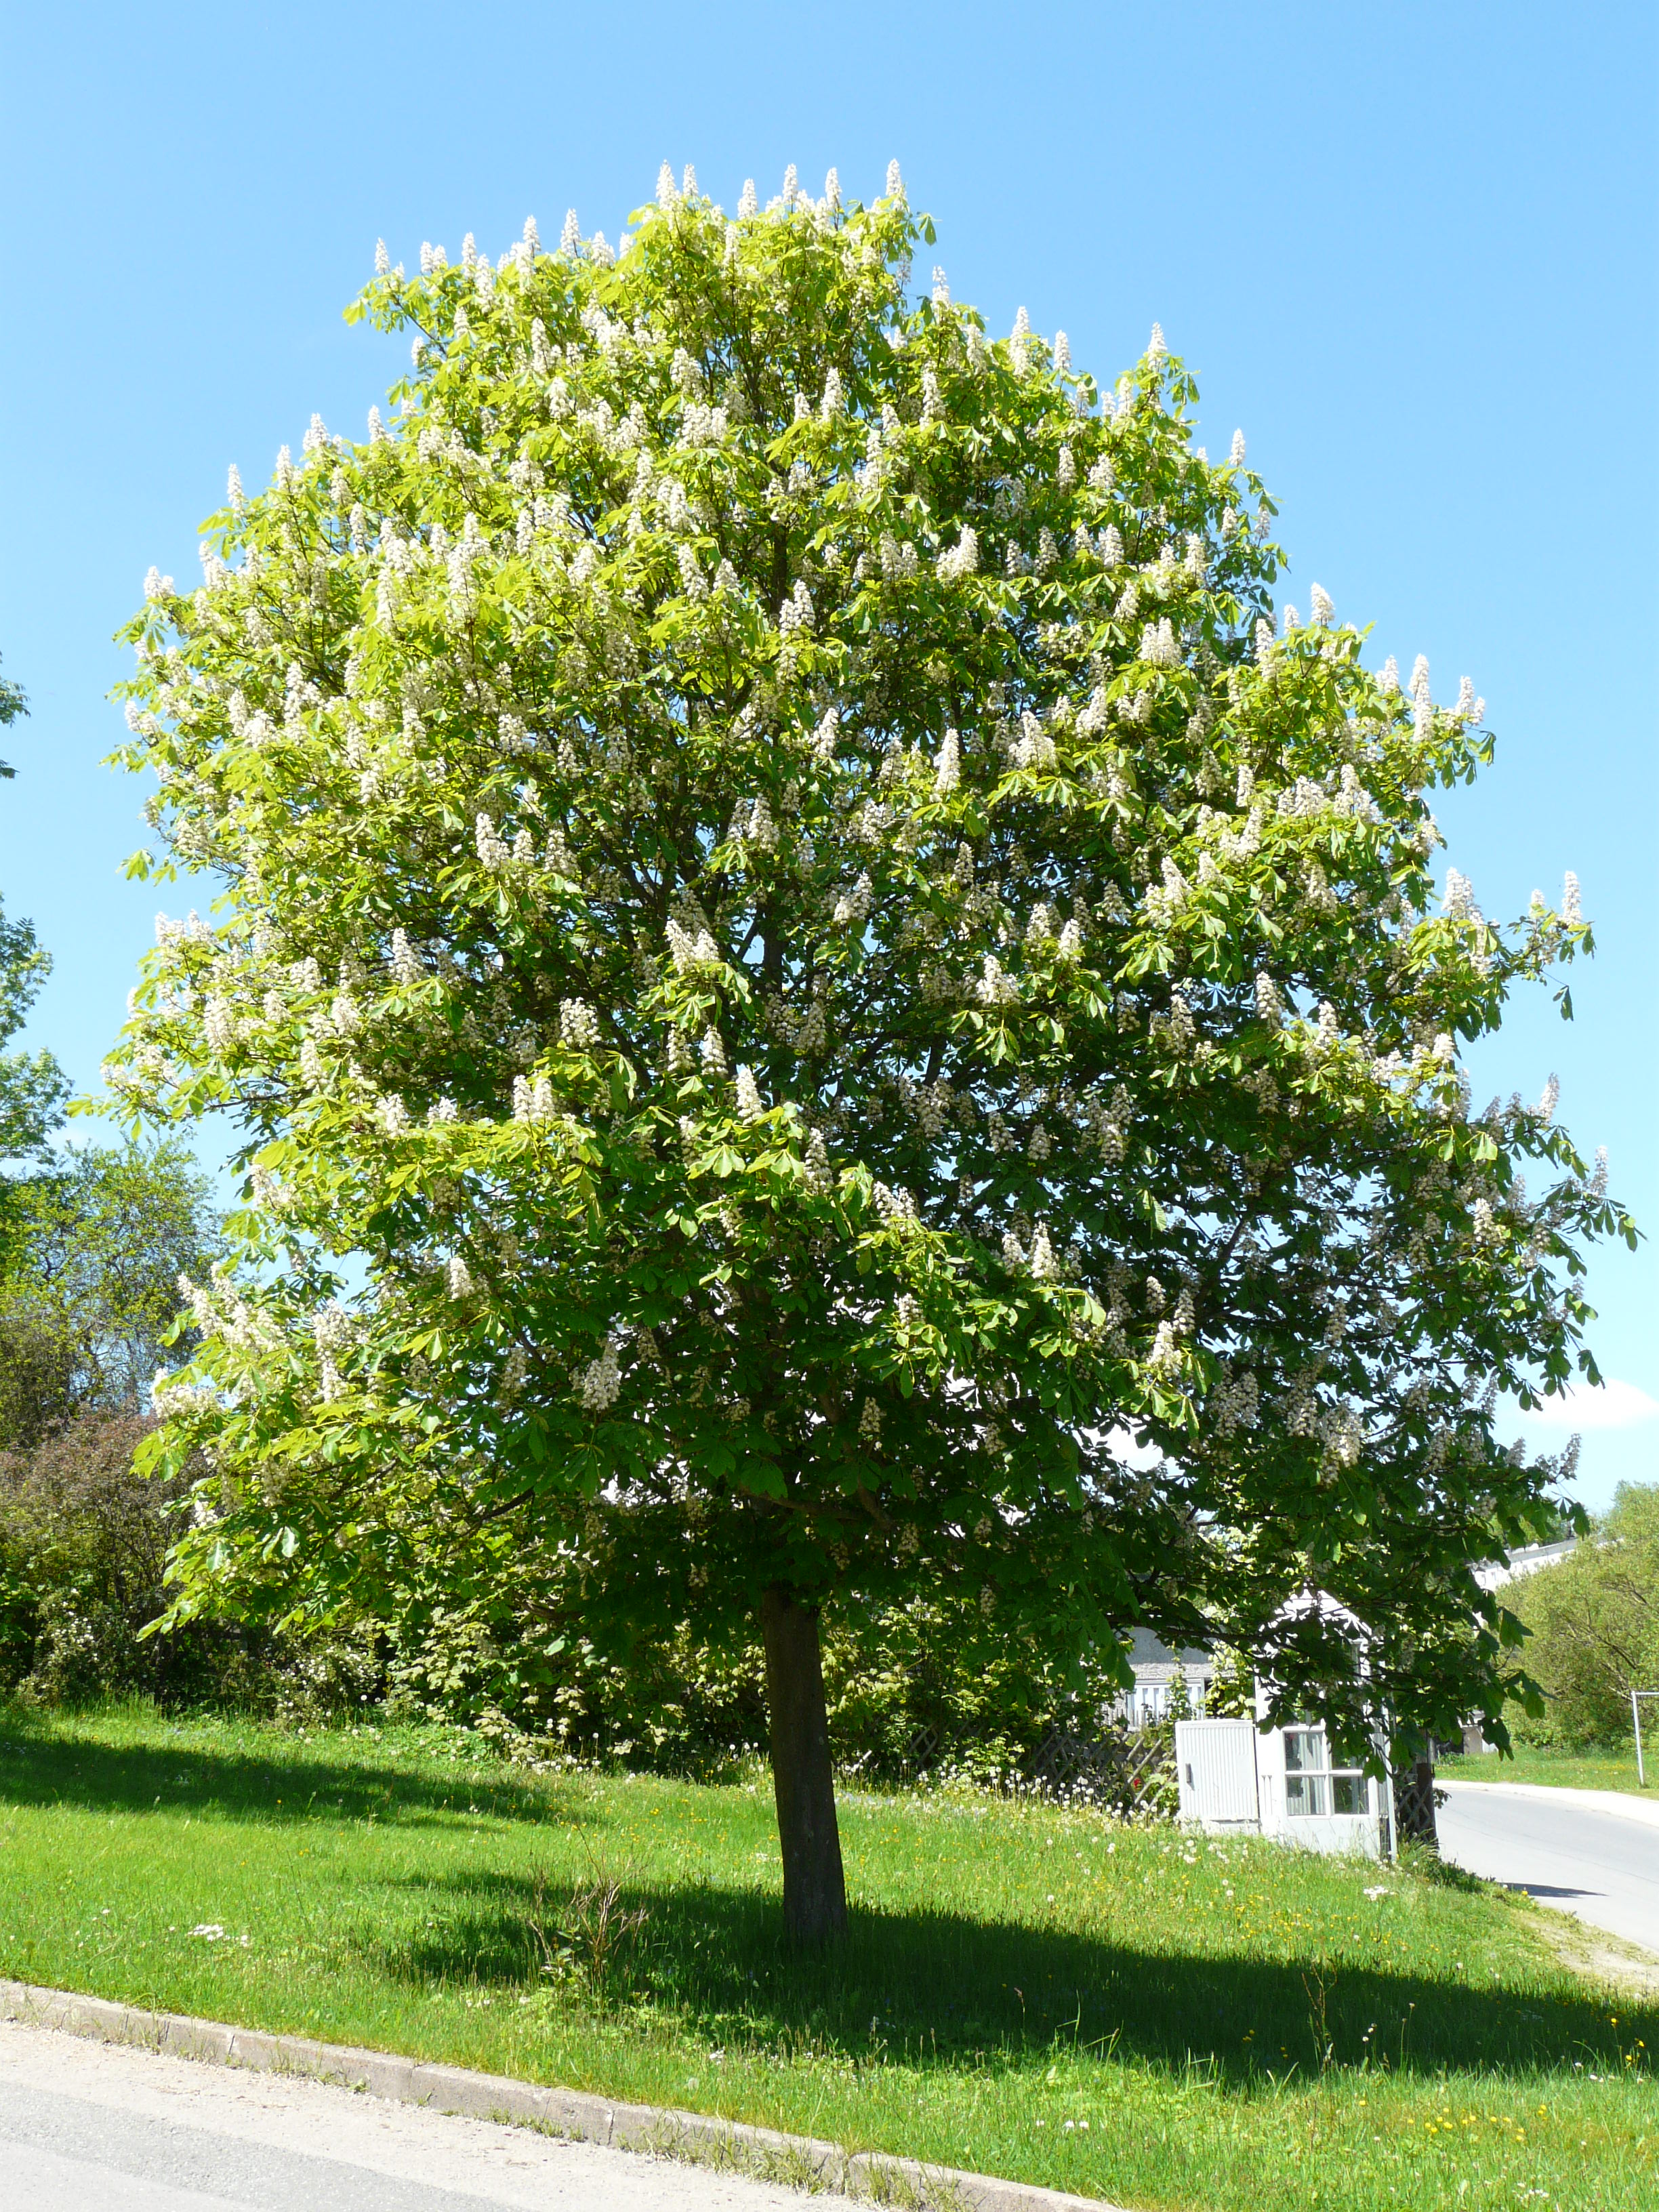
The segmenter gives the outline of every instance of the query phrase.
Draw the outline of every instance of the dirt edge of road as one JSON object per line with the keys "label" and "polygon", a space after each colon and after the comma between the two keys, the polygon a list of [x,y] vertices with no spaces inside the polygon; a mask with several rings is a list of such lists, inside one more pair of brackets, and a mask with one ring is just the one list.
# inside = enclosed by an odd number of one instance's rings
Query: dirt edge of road
{"label": "dirt edge of road", "polygon": [[211,2063],[329,2081],[394,2102],[532,2128],[541,2133],[700,2166],[811,2193],[836,2193],[908,2212],[1121,2212],[1121,2209],[1071,2194],[874,2152],[848,2152],[839,2145],[678,2110],[614,2102],[588,2093],[538,2085],[389,2054],[135,2008],[85,1995],[0,1980],[0,2018]]}
{"label": "dirt edge of road", "polygon": [[1539,1926],[1545,1938],[1562,1965],[1587,1980],[1616,1986],[1643,1996],[1659,1995],[1659,1955],[1570,1915],[1536,1908]]}

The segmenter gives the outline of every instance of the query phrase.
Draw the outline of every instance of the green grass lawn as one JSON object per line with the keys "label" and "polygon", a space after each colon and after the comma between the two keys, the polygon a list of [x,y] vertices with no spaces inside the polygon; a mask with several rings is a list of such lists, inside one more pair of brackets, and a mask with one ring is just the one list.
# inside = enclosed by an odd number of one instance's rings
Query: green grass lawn
{"label": "green grass lawn", "polygon": [[0,1711],[0,1972],[37,1982],[700,2110],[1107,2197],[1136,2208],[1564,2207],[1569,2212],[1650,2212],[1659,2201],[1659,2094],[1650,2068],[1659,2012],[1583,1984],[1556,1963],[1532,1905],[1493,1891],[1245,1843],[1208,1844],[1071,1811],[973,1797],[842,1794],[841,1814],[855,1929],[836,1957],[800,1962],[781,1943],[775,1829],[765,1784],[715,1788],[579,1771],[536,1777],[493,1761],[462,1735],[418,1729],[298,1734],[130,1711],[65,1720]]}
{"label": "green grass lawn", "polygon": [[1647,1780],[1645,1790],[1639,1789],[1633,1743],[1617,1749],[1571,1753],[1521,1746],[1512,1759],[1503,1759],[1495,1754],[1449,1757],[1438,1762],[1436,1771],[1446,1778],[1538,1784],[1620,1791],[1645,1796],[1659,1802],[1659,1720],[1654,1720],[1650,1736],[1644,1725],[1644,1748]]}

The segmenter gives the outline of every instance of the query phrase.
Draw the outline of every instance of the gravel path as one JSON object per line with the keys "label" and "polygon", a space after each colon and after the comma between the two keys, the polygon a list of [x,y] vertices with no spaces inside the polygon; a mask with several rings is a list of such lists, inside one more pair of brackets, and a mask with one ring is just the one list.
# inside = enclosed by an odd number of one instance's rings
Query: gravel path
{"label": "gravel path", "polygon": [[[498,2207],[562,2212],[800,2212],[804,2199],[790,2191],[685,2164],[548,2138],[531,2130],[401,2106],[313,2081],[205,2064],[9,2022],[0,2022],[0,2203],[38,2212],[483,2212]],[[844,2212],[849,2200],[825,2196],[811,2199],[816,2212]]]}

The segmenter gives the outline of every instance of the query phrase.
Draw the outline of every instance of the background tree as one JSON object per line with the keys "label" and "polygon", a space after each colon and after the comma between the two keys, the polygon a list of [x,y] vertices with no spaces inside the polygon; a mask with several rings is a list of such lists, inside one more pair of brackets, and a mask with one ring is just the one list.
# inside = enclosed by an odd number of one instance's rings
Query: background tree
{"label": "background tree", "polygon": [[[37,1316],[23,1311],[3,1288],[16,1260],[29,1178],[50,1159],[49,1139],[62,1124],[69,1084],[51,1053],[0,1050],[0,1405],[58,1405],[64,1368],[61,1345]],[[29,921],[8,920],[0,902],[0,1048],[20,1030],[51,969],[51,957],[40,947]],[[0,678],[0,726],[7,726],[27,712],[27,699],[20,686]],[[0,1410],[0,1437],[9,1437],[9,1414]],[[0,777],[13,778],[15,769],[0,761]]]}
{"label": "background tree", "polygon": [[50,1167],[14,1182],[10,1194],[10,1241],[0,1292],[0,1446],[28,1446],[79,1409],[133,1416],[148,1413],[151,1384],[159,1369],[195,1340],[168,1349],[180,1312],[179,1276],[208,1272],[222,1250],[206,1178],[183,1145],[164,1143],[153,1146],[89,1147],[62,1156]]}
{"label": "background tree", "polygon": [[[559,247],[388,264],[353,312],[412,337],[413,373],[356,446],[313,426],[257,498],[234,477],[193,596],[150,574],[123,759],[161,778],[150,814],[170,856],[228,886],[218,923],[163,921],[111,1079],[137,1114],[234,1113],[246,1130],[242,1278],[197,1294],[203,1351],[166,1397],[171,1460],[210,1440],[216,1471],[179,1555],[182,1602],[312,1616],[396,1603],[441,1513],[506,1544],[565,1547],[598,1644],[761,1620],[789,1927],[817,1936],[844,1918],[817,1625],[826,1602],[937,1593],[989,1644],[1062,1609],[1097,1651],[1145,1622],[1176,1645],[1223,1634],[1353,1740],[1380,1699],[1409,1734],[1500,1708],[1519,1686],[1515,1625],[1469,1577],[1488,1528],[1528,1536],[1555,1472],[1501,1446],[1492,1407],[1584,1374],[1582,1242],[1626,1224],[1543,1103],[1469,1113],[1457,1042],[1494,1027],[1510,988],[1589,945],[1576,894],[1498,928],[1454,872],[1433,915],[1431,786],[1468,779],[1490,750],[1472,690],[1437,708],[1426,672],[1371,673],[1322,591],[1275,635],[1271,503],[1244,460],[1194,447],[1191,380],[1161,337],[1108,394],[1026,323],[994,343],[945,283],[908,295],[918,218],[894,170],[873,207],[799,191],[726,215],[667,172],[620,252],[568,223]],[[1361,1644],[1297,1595],[1319,1588],[1364,1625]],[[1127,1425],[1163,1455],[1139,1471],[1111,1443]]]}
{"label": "background tree", "polygon": [[[0,727],[8,726],[27,711],[26,694],[21,688],[11,680],[0,676]],[[0,761],[0,776],[9,780],[15,776],[15,769],[8,763]]]}
{"label": "background tree", "polygon": [[1524,1717],[1520,1730],[1533,1741],[1574,1746],[1626,1741],[1631,1734],[1631,1690],[1659,1688],[1659,1485],[1622,1485],[1609,1513],[1597,1517],[1589,1534],[1567,1558],[1523,1577],[1508,1593],[1515,1612],[1530,1633],[1527,1660],[1544,1693],[1543,1711]]}
{"label": "background tree", "polygon": [[[61,1123],[70,1085],[49,1052],[0,1051],[0,1246],[9,1231],[7,1176],[21,1165],[37,1164],[44,1156],[49,1136]],[[51,957],[39,945],[30,922],[7,919],[0,902],[0,1048],[3,1048],[23,1024],[52,968]],[[18,685],[0,677],[0,727],[7,726],[27,712],[26,696]],[[0,778],[14,778],[15,768],[0,761]]]}

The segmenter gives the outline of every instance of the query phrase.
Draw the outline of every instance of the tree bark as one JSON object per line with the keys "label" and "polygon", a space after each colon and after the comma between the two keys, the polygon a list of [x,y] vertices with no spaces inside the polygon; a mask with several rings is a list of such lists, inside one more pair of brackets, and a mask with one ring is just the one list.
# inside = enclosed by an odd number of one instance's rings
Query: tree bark
{"label": "tree bark", "polygon": [[781,1585],[766,1589],[762,1604],[773,1771],[782,1863],[785,1922],[792,1942],[817,1946],[845,1934],[847,1924],[846,1895],[834,1796],[817,1609],[797,1602]]}

